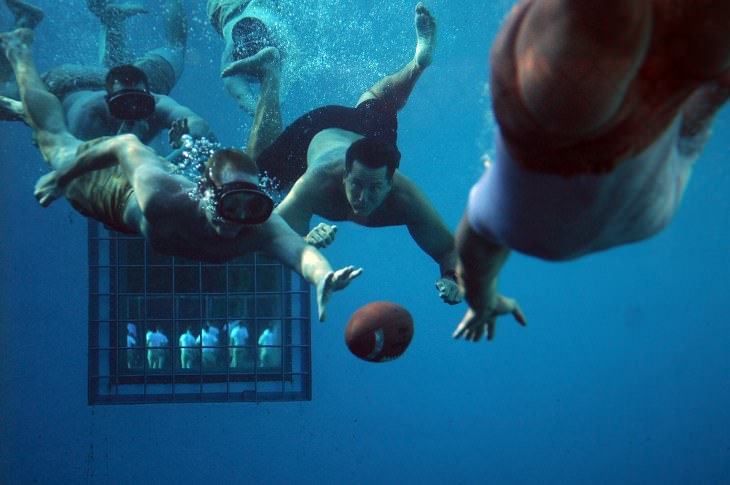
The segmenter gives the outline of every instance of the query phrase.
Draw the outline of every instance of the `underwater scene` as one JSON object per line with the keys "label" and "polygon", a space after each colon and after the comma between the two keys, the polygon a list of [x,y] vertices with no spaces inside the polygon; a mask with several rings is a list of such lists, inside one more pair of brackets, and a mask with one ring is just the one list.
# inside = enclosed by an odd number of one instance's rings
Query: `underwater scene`
{"label": "underwater scene", "polygon": [[0,192],[4,213],[0,221],[0,485],[51,484],[639,484],[724,484],[730,482],[730,217],[730,110],[730,8],[721,2],[601,1],[309,0],[1,0],[0,5],[0,171],[8,186]]}

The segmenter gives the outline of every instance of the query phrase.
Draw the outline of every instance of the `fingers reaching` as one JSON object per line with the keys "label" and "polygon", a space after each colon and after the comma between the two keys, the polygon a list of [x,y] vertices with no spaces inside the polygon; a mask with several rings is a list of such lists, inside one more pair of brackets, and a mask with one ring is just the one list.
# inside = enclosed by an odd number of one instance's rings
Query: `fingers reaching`
{"label": "fingers reaching", "polygon": [[513,299],[504,297],[499,295],[493,308],[489,308],[478,311],[470,308],[452,335],[453,338],[464,338],[476,342],[480,341],[485,332],[488,341],[494,339],[496,328],[496,323],[497,317],[504,315],[511,314],[518,323],[523,326],[527,326],[527,321],[522,311],[517,302]]}

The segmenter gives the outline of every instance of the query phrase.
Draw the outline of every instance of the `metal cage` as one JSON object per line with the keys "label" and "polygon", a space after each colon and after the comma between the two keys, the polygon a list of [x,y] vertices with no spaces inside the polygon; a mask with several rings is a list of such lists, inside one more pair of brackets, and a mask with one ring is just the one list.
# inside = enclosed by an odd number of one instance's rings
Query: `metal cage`
{"label": "metal cage", "polygon": [[156,403],[167,402],[282,401],[311,400],[311,372],[310,289],[306,281],[280,263],[256,252],[223,264],[210,264],[155,253],[141,236],[114,233],[95,221],[89,221],[89,404]]}

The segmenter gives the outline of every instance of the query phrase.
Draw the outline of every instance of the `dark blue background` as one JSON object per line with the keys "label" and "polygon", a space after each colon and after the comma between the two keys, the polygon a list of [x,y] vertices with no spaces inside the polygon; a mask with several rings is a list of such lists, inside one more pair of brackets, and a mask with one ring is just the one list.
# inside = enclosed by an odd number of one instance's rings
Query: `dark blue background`
{"label": "dark blue background", "polygon": [[[681,209],[668,229],[652,240],[569,263],[551,264],[516,255],[507,264],[501,283],[503,292],[519,299],[531,324],[523,329],[507,318],[500,321],[496,341],[474,345],[449,338],[466,307],[441,304],[433,287],[438,269],[401,228],[370,230],[342,223],[336,244],[325,252],[335,265],[360,264],[366,271],[347,291],[334,295],[326,324],[313,323],[313,399],[312,403],[171,405],[88,407],[87,403],[87,249],[85,221],[63,201],[43,210],[32,198],[33,181],[47,170],[23,125],[0,123],[2,291],[0,302],[0,483],[47,483],[376,483],[727,483],[730,479],[730,302],[728,159],[729,111],[723,111],[715,126],[715,134],[698,164]],[[429,4],[439,21],[439,46],[433,67],[424,75],[400,119],[401,169],[422,187],[452,229],[458,224],[470,187],[479,177],[481,154],[490,149],[492,129],[487,92],[489,46],[511,2],[437,0]],[[411,1],[340,2],[291,0],[288,20],[293,23],[303,67],[295,72],[284,107],[287,122],[307,109],[328,103],[352,104],[371,83],[409,60],[414,44]],[[234,107],[217,76],[220,44],[206,20],[202,1],[189,0],[191,33],[186,72],[173,95],[206,117],[225,144],[242,145],[251,121]],[[391,300],[407,306],[417,323],[414,341],[402,359],[382,365],[368,364],[351,357],[343,343],[344,324],[355,309],[372,300]],[[60,62],[94,62],[98,26],[81,1],[43,2],[48,17],[37,30],[35,52],[43,69]],[[159,16],[130,22],[139,52],[160,43]],[[8,28],[10,18],[1,8],[0,28]]]}

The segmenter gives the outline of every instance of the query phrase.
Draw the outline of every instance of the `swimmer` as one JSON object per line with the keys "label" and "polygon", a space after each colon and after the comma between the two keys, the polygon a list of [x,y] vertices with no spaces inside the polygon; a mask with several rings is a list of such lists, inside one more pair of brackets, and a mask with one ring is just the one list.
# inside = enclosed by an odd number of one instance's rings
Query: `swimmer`
{"label": "swimmer", "polygon": [[398,170],[401,156],[396,146],[397,112],[404,107],[418,79],[431,63],[436,42],[436,21],[427,8],[420,3],[415,8],[414,19],[417,41],[414,58],[399,71],[384,78],[362,94],[355,108],[327,106],[308,113],[296,121],[270,146],[261,153],[249,153],[257,160],[260,170],[281,182],[284,188],[294,185],[276,211],[313,246],[326,248],[334,239],[336,226],[320,224],[307,234],[307,230],[314,214],[332,221],[350,221],[366,227],[406,226],[412,238],[439,266],[439,277],[435,284],[438,294],[445,303],[456,304],[463,299],[456,281],[455,270],[457,258],[453,235],[423,192],[407,177]]}
{"label": "swimmer", "polygon": [[284,40],[288,40],[289,34],[285,23],[278,14],[276,0],[208,0],[207,7],[208,18],[216,31],[223,39],[224,47],[221,58],[221,74],[226,89],[240,107],[250,115],[254,116],[258,102],[251,85],[261,80],[252,71],[252,67],[265,64],[269,55],[268,50],[277,50],[280,58],[284,58],[287,52]]}
{"label": "swimmer", "polygon": [[[148,11],[136,4],[113,4],[106,0],[87,0],[88,9],[98,17],[102,25],[100,62],[111,69],[93,66],[63,65],[52,69],[42,77],[52,93],[61,99],[70,133],[83,140],[91,140],[99,137],[127,133],[136,134],[144,143],[149,143],[164,131],[168,131],[170,145],[177,151],[168,156],[172,159],[180,155],[181,135],[188,134],[194,138],[213,138],[207,122],[189,108],[178,103],[168,95],[182,74],[187,37],[186,17],[182,0],[166,0],[161,8],[165,29],[166,44],[135,60],[127,48],[124,22],[131,17]],[[0,106],[17,111],[22,104],[11,98],[0,99]]]}
{"label": "swimmer", "polygon": [[20,29],[10,33],[0,34],[0,42],[15,73],[29,125],[34,131],[39,149],[54,170],[40,178],[36,185],[36,197],[44,207],[63,195],[82,214],[94,218],[118,231],[141,234],[159,252],[203,261],[224,262],[253,251],[264,251],[296,271],[315,287],[320,321],[326,318],[326,306],[333,292],[344,288],[363,271],[351,266],[335,271],[319,251],[305,243],[278,214],[273,214],[273,201],[259,189],[257,167],[250,157],[235,150],[221,150],[212,155],[205,166],[205,176],[199,185],[181,176],[171,174],[165,161],[131,134],[102,138],[85,143],[68,132],[60,102],[47,88],[38,75],[30,48],[33,38],[32,30]]}
{"label": "swimmer", "polygon": [[678,1],[620,0],[600,3],[574,0],[523,0],[512,10],[493,46],[491,56],[491,84],[494,109],[499,127],[496,139],[497,158],[470,193],[467,210],[456,236],[461,260],[459,272],[470,308],[453,335],[477,342],[485,334],[492,340],[498,315],[511,314],[524,326],[524,316],[515,301],[498,295],[498,275],[512,249],[544,260],[563,261],[652,237],[669,224],[680,203],[695,162],[702,150],[715,115],[730,95],[730,3],[724,0]]}
{"label": "swimmer", "polygon": [[63,67],[53,70],[44,77],[51,91],[62,100],[65,115],[71,134],[83,140],[89,140],[104,136],[128,133],[136,134],[144,143],[148,143],[163,131],[168,130],[170,145],[177,150],[181,145],[180,135],[185,132],[194,138],[211,137],[208,123],[189,108],[180,104],[168,95],[182,74],[187,38],[187,22],[182,0],[166,0],[161,8],[165,29],[165,45],[150,52],[135,60],[125,45],[124,20],[147,11],[136,4],[112,4],[105,0],[88,0],[88,7],[101,21],[103,28],[101,58],[104,65],[111,68],[104,74],[101,85],[87,86],[73,82],[77,73],[73,68],[66,72]]}

